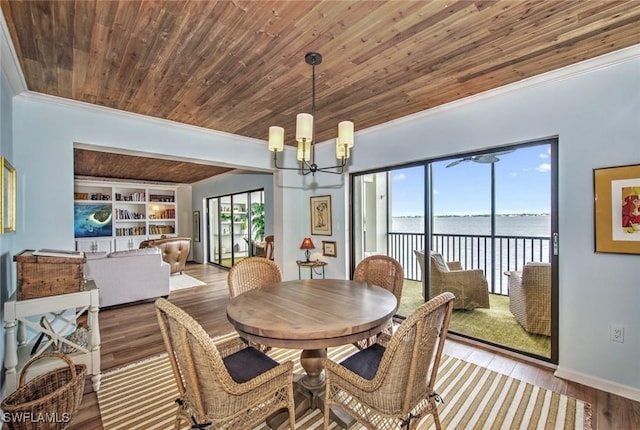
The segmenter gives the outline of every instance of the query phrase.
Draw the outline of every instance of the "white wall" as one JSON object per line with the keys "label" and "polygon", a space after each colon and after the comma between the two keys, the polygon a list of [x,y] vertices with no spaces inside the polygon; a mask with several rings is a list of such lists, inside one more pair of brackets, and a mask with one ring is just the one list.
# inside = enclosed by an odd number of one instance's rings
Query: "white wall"
{"label": "white wall", "polygon": [[266,146],[258,141],[164,121],[159,121],[140,116],[128,115],[117,111],[95,108],[88,105],[70,103],[59,99],[21,95],[14,99],[14,130],[16,138],[14,154],[23,183],[18,195],[19,214],[18,225],[22,226],[16,247],[55,247],[73,249],[73,227],[71,221],[73,214],[73,142],[92,146],[166,155],[184,159],[196,159],[235,166],[232,154],[236,152],[248,155],[244,159],[249,166],[263,169],[269,167]]}

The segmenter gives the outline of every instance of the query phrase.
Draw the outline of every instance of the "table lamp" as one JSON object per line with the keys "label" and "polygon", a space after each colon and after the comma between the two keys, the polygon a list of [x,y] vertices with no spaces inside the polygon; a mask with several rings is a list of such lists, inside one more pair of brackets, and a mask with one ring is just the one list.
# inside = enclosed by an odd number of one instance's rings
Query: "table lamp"
{"label": "table lamp", "polygon": [[300,249],[304,249],[305,250],[306,262],[309,262],[310,253],[309,249],[315,249],[315,247],[311,239],[312,238],[307,237],[305,238],[304,238],[300,246]]}

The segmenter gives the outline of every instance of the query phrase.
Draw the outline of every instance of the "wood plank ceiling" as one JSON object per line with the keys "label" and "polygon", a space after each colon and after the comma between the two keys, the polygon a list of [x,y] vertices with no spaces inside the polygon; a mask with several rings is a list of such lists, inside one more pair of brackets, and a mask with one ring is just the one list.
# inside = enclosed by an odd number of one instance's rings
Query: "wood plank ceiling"
{"label": "wood plank ceiling", "polygon": [[[0,1],[29,90],[264,140],[270,125],[284,126],[286,143],[293,144],[296,113],[311,111],[311,67],[304,62],[305,52],[320,51],[325,60],[316,69],[316,141],[336,138],[338,121],[349,119],[355,121],[356,131],[640,43],[640,1],[554,0],[402,1],[104,1]],[[109,154],[105,160],[95,159],[96,168],[108,162]]]}

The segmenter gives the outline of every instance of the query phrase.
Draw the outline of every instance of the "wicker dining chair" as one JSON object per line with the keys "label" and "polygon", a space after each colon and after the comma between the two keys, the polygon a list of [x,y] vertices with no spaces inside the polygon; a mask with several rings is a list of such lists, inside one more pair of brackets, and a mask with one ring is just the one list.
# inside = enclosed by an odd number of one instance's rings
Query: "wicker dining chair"
{"label": "wicker dining chair", "polygon": [[[393,293],[397,300],[398,307],[400,304],[404,280],[404,274],[403,269],[399,262],[391,257],[380,255],[373,255],[366,258],[359,262],[355,269],[354,273],[353,280],[361,282],[365,282],[382,287]],[[361,349],[375,343],[375,337],[358,342],[354,345]],[[394,327],[393,319],[390,319],[383,329],[383,333],[392,334]]]}
{"label": "wicker dining chair", "polygon": [[244,259],[232,266],[228,274],[227,281],[230,297],[233,298],[240,294],[263,286],[267,284],[274,283],[282,281],[282,274],[278,265],[272,260],[262,257],[250,257]]}
{"label": "wicker dining chair", "polygon": [[238,337],[216,343],[190,315],[165,299],[159,298],[155,303],[158,320],[179,393],[175,424],[175,430],[180,429],[183,420],[197,429],[213,428],[238,429],[249,429],[261,423],[274,412],[283,409],[288,409],[290,427],[295,430],[295,416],[293,392],[293,363],[289,361],[279,364],[268,356],[247,345]]}
{"label": "wicker dining chair", "polygon": [[441,429],[437,406],[441,399],[434,389],[452,310],[454,298],[453,293],[445,292],[422,305],[406,318],[387,342],[375,344],[358,352],[339,363],[323,358],[326,377],[326,386],[324,408],[324,429],[328,429],[331,406],[337,406],[368,429],[384,430],[405,428],[416,429],[419,419],[428,414],[433,414],[436,429]]}
{"label": "wicker dining chair", "polygon": [[[233,265],[228,274],[227,282],[229,291],[230,298],[234,298],[238,295],[256,288],[260,288],[265,285],[282,281],[282,274],[278,265],[272,260],[262,257],[249,257]],[[252,341],[248,343],[263,352],[268,352],[271,348],[267,346],[256,343]]]}

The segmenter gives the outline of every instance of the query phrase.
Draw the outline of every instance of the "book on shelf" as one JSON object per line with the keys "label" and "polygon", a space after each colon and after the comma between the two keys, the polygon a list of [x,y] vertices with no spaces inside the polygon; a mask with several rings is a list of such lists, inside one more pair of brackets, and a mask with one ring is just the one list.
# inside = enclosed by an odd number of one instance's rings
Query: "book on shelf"
{"label": "book on shelf", "polygon": [[33,256],[48,256],[53,257],[76,258],[84,258],[84,252],[80,251],[59,250],[53,249],[40,249],[33,252]]}

